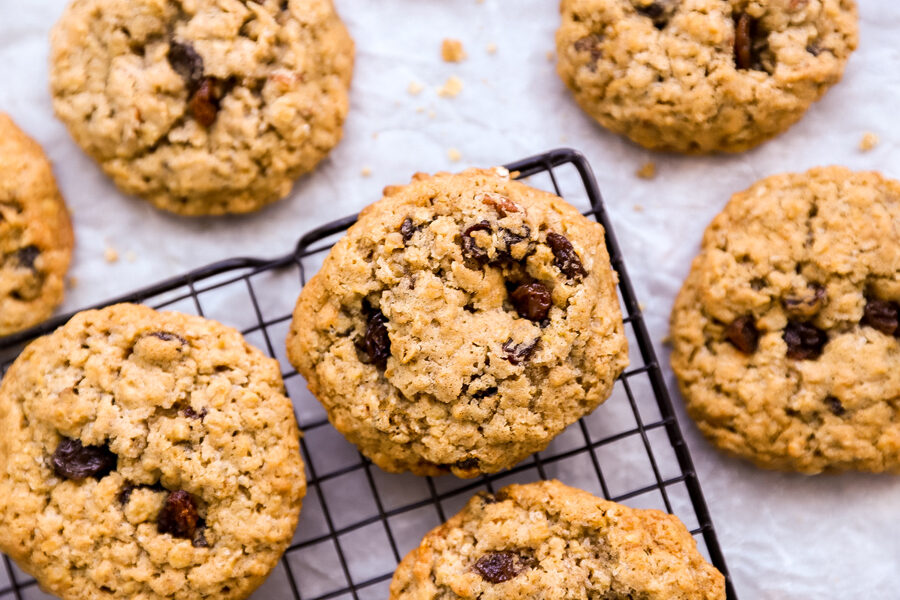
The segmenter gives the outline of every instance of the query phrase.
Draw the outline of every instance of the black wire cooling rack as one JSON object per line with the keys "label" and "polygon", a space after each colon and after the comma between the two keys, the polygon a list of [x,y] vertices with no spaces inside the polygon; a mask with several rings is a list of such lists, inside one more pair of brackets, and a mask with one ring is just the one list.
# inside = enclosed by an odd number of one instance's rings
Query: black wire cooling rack
{"label": "black wire cooling rack", "polygon": [[[377,469],[329,425],[324,412],[286,358],[283,344],[300,286],[317,270],[334,241],[356,220],[353,216],[314,229],[301,238],[292,254],[271,260],[242,258],[219,262],[102,304],[128,301],[205,316],[240,329],[249,341],[278,360],[304,436],[301,445],[308,471],[309,487],[295,537],[281,562],[254,597],[303,600],[384,600],[395,567],[405,553],[417,546],[423,535],[459,510],[477,490],[492,491],[507,484],[555,478],[615,501],[642,508],[657,508],[676,515],[689,527],[700,549],[727,578],[727,569],[690,455],[677,422],[652,344],[591,168],[581,153],[562,148],[505,166],[533,186],[553,191],[605,225],[608,251],[618,276],[632,363],[616,383],[612,396],[590,415],[569,427],[544,450],[509,470],[469,481],[448,476],[436,478],[389,474]],[[4,556],[5,569],[0,569],[0,600],[32,600],[46,597],[33,581]],[[26,332],[0,340],[0,362],[4,373],[23,344],[62,325],[71,315],[63,315]],[[728,599],[737,599],[731,581],[727,579]]]}

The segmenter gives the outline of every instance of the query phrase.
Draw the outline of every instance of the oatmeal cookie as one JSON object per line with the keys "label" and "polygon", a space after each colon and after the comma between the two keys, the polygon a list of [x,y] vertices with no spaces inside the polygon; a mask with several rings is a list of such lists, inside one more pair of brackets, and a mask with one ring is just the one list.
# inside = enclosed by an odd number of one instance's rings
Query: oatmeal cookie
{"label": "oatmeal cookie", "polygon": [[558,72],[583,109],[604,126],[650,149],[687,153],[736,152],[747,150],[780,133],[800,119],[806,110],[842,77],[845,64],[858,42],[858,16],[854,0],[561,0],[562,25],[557,33]]}
{"label": "oatmeal cookie", "polygon": [[900,183],[870,172],[853,172],[838,166],[766,178],[734,197],[705,232],[702,248],[675,303],[671,320],[673,348],[672,362],[690,413],[704,434],[718,447],[767,467],[813,473],[829,470],[900,471],[900,220]]}
{"label": "oatmeal cookie", "polygon": [[203,318],[123,304],[79,313],[57,331],[30,344],[10,368],[0,386],[0,547],[36,578],[41,587],[65,600],[140,598],[148,600],[240,599],[248,596],[274,566],[293,536],[306,485],[299,450],[299,436],[290,401],[285,397],[278,364],[247,344],[237,331]]}
{"label": "oatmeal cookie", "polygon": [[64,277],[70,263],[74,237],[67,209],[57,188],[51,167],[40,146],[19,129],[7,114],[0,113],[0,337],[37,324],[47,318],[62,301],[64,292]]}
{"label": "oatmeal cookie", "polygon": [[587,598],[661,600],[725,600],[724,576],[703,559],[686,527],[675,517],[656,510],[640,510],[613,503],[553,480],[523,485],[510,485],[494,495],[483,493],[475,496],[461,512],[426,536],[419,547],[410,552],[396,570],[390,589],[390,600],[476,600],[517,600],[536,599],[577,600]]}
{"label": "oatmeal cookie", "polygon": [[296,177],[313,169],[339,141],[348,106],[348,93],[354,57],[353,41],[328,0],[73,0],[52,33],[51,84],[55,110],[79,145],[94,158],[122,190],[145,198],[160,208],[189,216],[251,212],[288,194]]}
{"label": "oatmeal cookie", "polygon": [[297,303],[287,342],[289,359],[306,378],[311,391],[323,403],[334,426],[379,466],[390,471],[410,470],[421,475],[451,472],[465,478],[506,468],[546,446],[555,435],[604,401],[627,361],[623,324],[602,226],[590,220],[560,198],[512,180],[505,168],[490,170],[471,169],[460,174],[416,175],[410,185],[386,188],[384,198],[367,208],[344,238],[335,245],[319,273],[305,287]]}

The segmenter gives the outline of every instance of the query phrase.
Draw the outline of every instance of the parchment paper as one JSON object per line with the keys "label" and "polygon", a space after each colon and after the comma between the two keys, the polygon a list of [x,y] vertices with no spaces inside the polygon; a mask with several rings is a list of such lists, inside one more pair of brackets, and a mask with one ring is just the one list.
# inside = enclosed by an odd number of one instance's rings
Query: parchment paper
{"label": "parchment paper", "polygon": [[[900,137],[900,38],[900,4],[889,0],[861,0],[861,46],[849,63],[845,78],[788,133],[754,151],[730,157],[688,158],[651,154],[599,128],[577,108],[555,73],[552,57],[558,2],[547,0],[336,0],[357,44],[357,64],[344,140],[315,174],[300,180],[291,197],[257,214],[239,218],[187,220],[158,212],[139,200],[122,196],[75,144],[53,114],[47,89],[48,32],[64,7],[64,0],[0,0],[0,106],[45,147],[74,216],[78,243],[71,274],[77,281],[62,308],[73,310],[216,260],[237,255],[278,255],[289,251],[301,231],[357,210],[378,198],[383,185],[406,182],[414,171],[456,170],[471,165],[495,165],[562,145],[582,150],[593,164],[659,352],[666,364],[668,352],[663,344],[671,302],[696,251],[704,227],[732,194],[766,175],[834,163],[877,170],[900,178],[896,159]],[[684,415],[676,392],[676,404],[738,592],[742,598],[900,598],[900,479],[890,476],[850,475],[807,477],[766,472],[714,452]],[[440,61],[440,42],[444,37],[460,38],[470,58],[458,65]],[[454,74],[462,80],[463,90],[454,98],[439,97],[437,90]],[[879,134],[882,143],[868,154],[858,151],[859,138],[868,130]],[[635,171],[648,160],[656,161],[658,175],[652,182],[636,178]],[[118,250],[119,261],[111,264],[103,257],[107,248]],[[417,96],[407,92],[412,81],[425,87]],[[462,159],[453,162],[447,152],[456,148]],[[671,390],[676,391],[670,369],[665,367]]]}

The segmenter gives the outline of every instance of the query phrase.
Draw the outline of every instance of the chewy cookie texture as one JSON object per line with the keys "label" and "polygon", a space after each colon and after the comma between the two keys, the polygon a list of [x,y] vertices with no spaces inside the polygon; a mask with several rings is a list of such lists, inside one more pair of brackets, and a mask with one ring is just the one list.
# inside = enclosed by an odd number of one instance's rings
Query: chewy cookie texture
{"label": "chewy cookie texture", "polygon": [[237,331],[199,317],[157,312],[142,306],[124,304],[78,314],[57,331],[30,344],[12,365],[0,386],[0,547],[37,579],[41,587],[65,600],[108,598],[176,599],[245,598],[263,581],[291,540],[306,488],[299,450],[299,436],[291,404],[285,397],[278,364],[247,344]]}
{"label": "chewy cookie texture", "polygon": [[650,149],[687,153],[734,152],[745,151],[780,133],[800,119],[806,110],[842,77],[845,64],[858,42],[857,8],[854,0],[771,0],[764,2],[743,0],[561,0],[562,24],[557,33],[558,72],[582,108],[604,126]]}
{"label": "chewy cookie texture", "polygon": [[348,93],[354,58],[353,42],[329,0],[73,0],[52,32],[51,80],[54,108],[78,144],[94,158],[123,191],[141,196],[160,208],[189,216],[251,212],[288,194],[296,177],[313,169],[339,140],[348,108]]}
{"label": "chewy cookie texture", "polygon": [[509,467],[546,445],[567,426],[598,406],[609,395],[615,378],[627,364],[626,343],[615,286],[616,280],[604,245],[604,229],[556,196],[512,180],[505,169],[471,170],[458,174],[417,175],[409,185],[386,188],[384,198],[362,211],[359,220],[338,243],[300,295],[287,341],[288,355],[328,411],[331,422],[370,459],[386,470],[468,477]]}
{"label": "chewy cookie texture", "polygon": [[475,496],[461,512],[423,538],[422,544],[407,555],[396,571],[390,589],[390,600],[460,599],[473,600],[517,600],[536,599],[573,600],[591,598],[614,600],[725,600],[724,577],[701,556],[691,535],[676,517],[654,510],[638,510],[604,500],[553,480],[529,484],[508,486],[494,495],[484,493]]}
{"label": "chewy cookie texture", "polygon": [[63,299],[65,274],[70,263],[74,240],[68,212],[57,188],[51,167],[40,146],[17,127],[7,114],[0,113],[0,337],[37,324],[51,315],[54,309]]}
{"label": "chewy cookie texture", "polygon": [[706,230],[701,249],[679,295],[672,313],[673,366],[691,415],[714,445],[767,467],[811,473],[833,470],[900,471],[900,237],[900,183],[875,174],[832,167],[766,178],[733,198]]}

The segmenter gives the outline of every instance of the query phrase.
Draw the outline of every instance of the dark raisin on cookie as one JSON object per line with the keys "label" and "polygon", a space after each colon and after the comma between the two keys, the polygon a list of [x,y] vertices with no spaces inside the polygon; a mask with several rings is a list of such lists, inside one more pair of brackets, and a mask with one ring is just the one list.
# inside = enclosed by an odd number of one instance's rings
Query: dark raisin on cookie
{"label": "dark raisin on cookie", "polygon": [[480,463],[478,459],[474,457],[468,457],[470,458],[463,459],[453,464],[457,469],[469,471],[467,470],[479,469]]}
{"label": "dark raisin on cookie", "polygon": [[117,498],[120,504],[128,504],[131,497],[132,493],[136,488],[137,486],[129,482],[125,482],[121,487],[119,492]]}
{"label": "dark raisin on cookie", "polygon": [[862,320],[862,324],[867,325],[887,335],[896,335],[900,326],[900,308],[897,304],[890,302],[872,298],[868,298],[865,306]]}
{"label": "dark raisin on cookie", "polygon": [[846,410],[843,405],[839,399],[833,396],[828,396],[824,400],[830,411],[836,416],[841,416],[845,414]]}
{"label": "dark raisin on cookie", "polygon": [[462,249],[464,258],[468,261],[471,261],[480,266],[484,264],[488,259],[488,255],[487,251],[478,246],[472,234],[478,231],[484,231],[491,233],[492,229],[488,221],[484,220],[465,229],[462,234]]}
{"label": "dark raisin on cookie", "polygon": [[486,581],[493,584],[498,584],[513,579],[531,565],[531,561],[516,552],[508,551],[493,551],[482,556],[473,564],[473,569]]}
{"label": "dark raisin on cookie", "polygon": [[202,421],[208,413],[208,409],[204,407],[199,413],[192,408],[193,407],[188,406],[181,412],[185,417],[196,420],[198,419]]}
{"label": "dark raisin on cookie", "polygon": [[827,333],[807,323],[791,321],[786,326],[782,337],[787,345],[787,357],[794,360],[809,360],[819,358],[828,340]]}
{"label": "dark raisin on cookie", "polygon": [[658,30],[663,30],[668,23],[677,7],[678,0],[655,0],[651,1],[645,0],[638,0],[635,4],[635,8],[638,13],[650,19]]}
{"label": "dark raisin on cookie", "polygon": [[748,355],[752,354],[757,350],[759,341],[759,333],[752,315],[746,315],[737,318],[728,325],[725,330],[725,337],[733,346],[743,353]]}
{"label": "dark raisin on cookie", "polygon": [[410,217],[406,217],[401,225],[400,230],[404,242],[407,242],[411,239],[415,232],[415,227],[411,218]]}
{"label": "dark raisin on cookie", "polygon": [[534,353],[541,338],[536,338],[530,342],[526,342],[516,345],[510,337],[502,346],[504,353],[504,358],[514,365],[518,365],[529,360]]}
{"label": "dark raisin on cookie", "polygon": [[521,317],[532,321],[539,322],[546,318],[552,305],[551,295],[549,290],[544,284],[537,282],[519,285],[510,295],[511,300],[517,312]]}
{"label": "dark raisin on cookie", "polygon": [[167,55],[168,62],[175,72],[179,74],[185,82],[190,95],[199,88],[204,75],[204,66],[202,57],[198,54],[190,44],[177,42],[173,40],[170,43]]}
{"label": "dark raisin on cookie", "polygon": [[745,13],[736,13],[734,17],[735,28],[734,43],[734,56],[736,67],[741,70],[751,70],[768,71],[762,56],[768,52],[768,37],[757,20]]}
{"label": "dark raisin on cookie", "polygon": [[203,126],[208,128],[215,122],[219,108],[219,102],[223,96],[222,88],[218,80],[212,77],[205,77],[191,97],[188,104],[191,113],[195,120]]}
{"label": "dark raisin on cookie", "polygon": [[183,490],[177,490],[169,493],[157,518],[157,528],[159,533],[187,539],[194,539],[200,519],[195,500],[191,494]]}
{"label": "dark raisin on cookie", "polygon": [[391,354],[390,349],[390,341],[386,324],[388,320],[380,310],[372,309],[368,317],[364,341],[365,349],[371,363],[380,369],[384,370],[386,366],[387,361]]}
{"label": "dark raisin on cookie", "polygon": [[547,243],[550,247],[555,259],[554,263],[566,277],[571,279],[583,277],[587,275],[582,263],[570,241],[564,236],[553,232],[549,232],[546,237]]}
{"label": "dark raisin on cookie", "polygon": [[28,245],[16,251],[15,256],[16,261],[20,267],[31,270],[35,270],[35,262],[41,252],[37,246],[33,245]]}
{"label": "dark raisin on cookie", "polygon": [[67,479],[79,481],[90,477],[100,479],[111,472],[117,466],[117,457],[105,446],[84,446],[80,440],[63,438],[53,454],[51,461],[54,472],[57,476]]}
{"label": "dark raisin on cookie", "polygon": [[826,297],[826,291],[821,285],[813,284],[806,290],[800,293],[787,296],[783,298],[782,303],[787,313],[791,316],[801,318],[810,318],[816,315],[820,311],[824,304]]}
{"label": "dark raisin on cookie", "polygon": [[596,34],[591,34],[577,40],[574,44],[574,47],[577,52],[589,52],[591,57],[592,61],[597,61],[602,55],[601,44],[603,40],[603,36]]}
{"label": "dark raisin on cookie", "polygon": [[197,526],[191,538],[192,546],[199,548],[205,548],[210,546],[205,536],[206,524],[202,518],[198,518]]}

